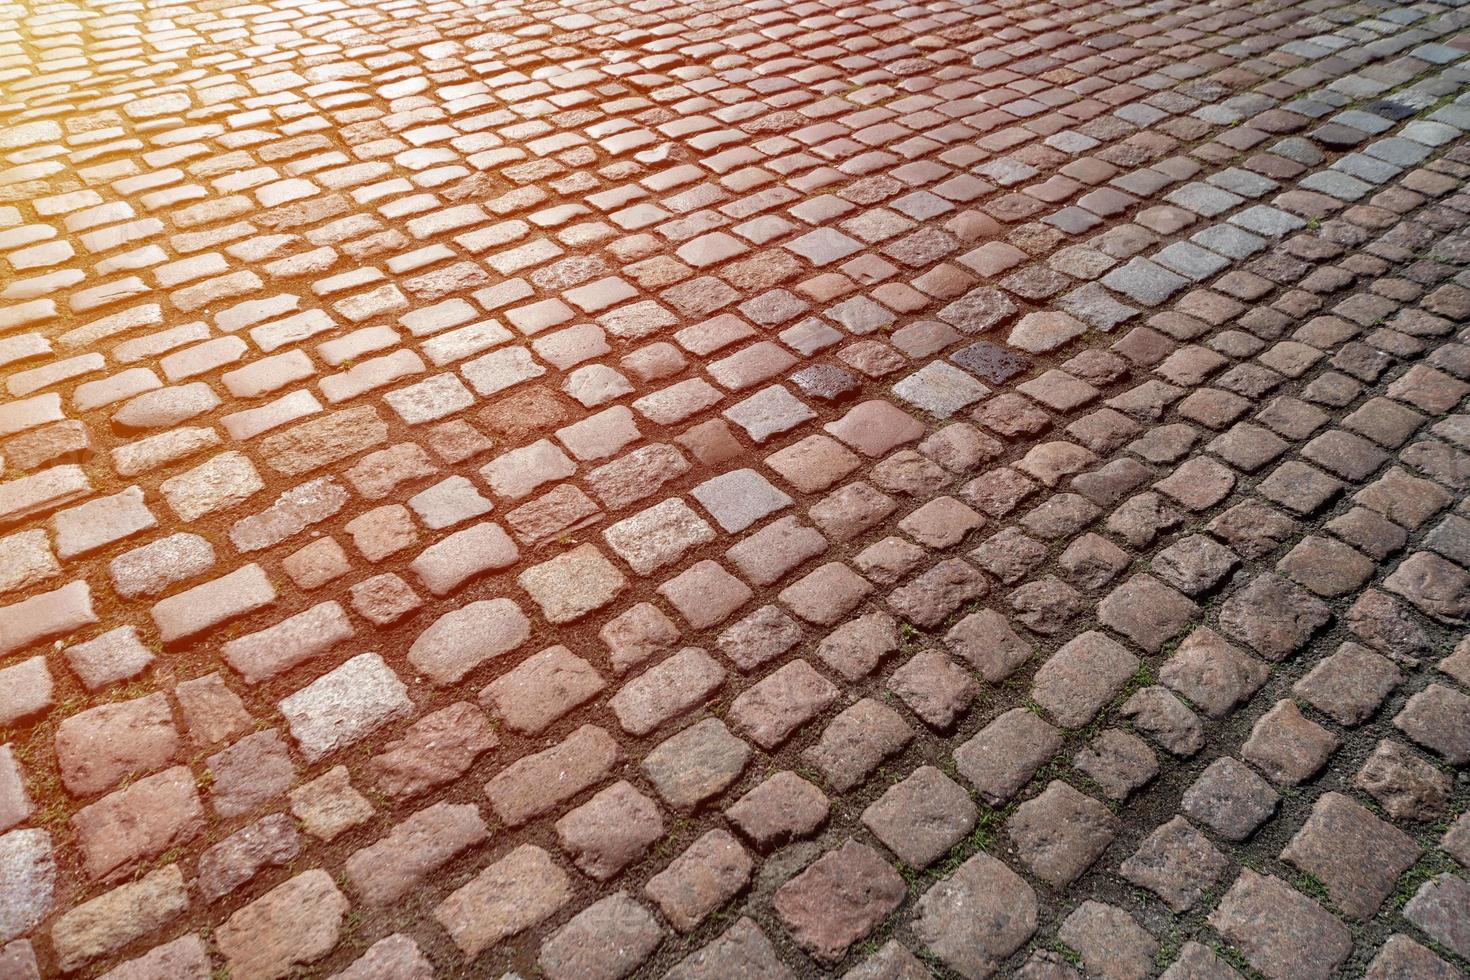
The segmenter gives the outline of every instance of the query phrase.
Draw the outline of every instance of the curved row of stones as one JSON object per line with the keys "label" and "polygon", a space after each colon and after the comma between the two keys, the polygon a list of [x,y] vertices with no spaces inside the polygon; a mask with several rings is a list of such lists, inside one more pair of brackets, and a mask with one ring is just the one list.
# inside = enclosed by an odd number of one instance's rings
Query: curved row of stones
{"label": "curved row of stones", "polygon": [[1463,766],[1470,760],[1470,558],[1466,220],[1466,16],[1445,4],[679,4],[291,4],[11,8],[0,44],[1,173],[0,426],[0,975],[424,977],[461,970],[568,978],[786,976],[1458,976],[1470,957],[1470,828]]}

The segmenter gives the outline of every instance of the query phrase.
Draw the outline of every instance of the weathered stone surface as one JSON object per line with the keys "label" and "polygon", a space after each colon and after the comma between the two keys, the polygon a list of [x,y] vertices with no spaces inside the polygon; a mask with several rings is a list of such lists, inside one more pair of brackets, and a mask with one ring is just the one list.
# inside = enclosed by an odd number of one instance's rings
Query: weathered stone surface
{"label": "weathered stone surface", "polygon": [[426,877],[466,849],[488,840],[488,830],[476,807],[471,804],[438,803],[415,813],[399,823],[382,839],[353,853],[345,862],[345,870],[354,891],[371,905],[384,906],[396,902],[415,888]]}
{"label": "weathered stone surface", "polygon": [[390,720],[406,715],[413,709],[403,684],[377,654],[360,654],[284,700],[278,705],[290,727],[292,735],[309,761],[314,761],[365,738]]}
{"label": "weathered stone surface", "polygon": [[1340,793],[1329,792],[1317,800],[1307,821],[1282,851],[1282,858],[1325,884],[1334,904],[1348,914],[1360,919],[1370,918],[1391,891],[1396,879],[1418,859],[1421,850],[1408,835],[1377,818],[1367,809]]}
{"label": "weathered stone surface", "polygon": [[772,899],[776,912],[798,943],[819,960],[829,962],[839,959],[851,945],[870,933],[901,902],[907,891],[902,878],[873,850],[850,839],[826,854],[780,888]]}
{"label": "weathered stone surface", "polygon": [[91,795],[108,789],[124,778],[158,769],[174,759],[178,746],[178,737],[166,695],[158,693],[134,700],[99,706],[72,716],[57,726],[55,742],[58,763],[66,789],[76,795]]}
{"label": "weathered stone surface", "polygon": [[1373,796],[1394,819],[1431,820],[1441,811],[1450,794],[1452,783],[1449,776],[1407,747],[1397,742],[1382,740],[1354,777],[1353,784]]}
{"label": "weathered stone surface", "polygon": [[58,918],[51,927],[51,937],[60,969],[70,971],[101,957],[114,953],[134,941],[163,927],[185,911],[190,901],[183,874],[177,865],[169,865],[151,872],[137,881],[121,885],[73,908]]}
{"label": "weathered stone surface", "polygon": [[932,886],[918,901],[913,929],[920,941],[948,967],[969,980],[982,980],[997,973],[1001,963],[1028,940],[1038,925],[1038,900],[1030,886],[1001,862],[984,853],[974,855],[952,873]]}
{"label": "weathered stone surface", "polygon": [[221,651],[227,662],[250,684],[257,684],[287,671],[301,663],[324,654],[351,637],[356,631],[341,606],[335,600],[319,604],[264,630],[226,642]]}
{"label": "weathered stone surface", "polygon": [[1240,640],[1270,661],[1280,661],[1298,649],[1331,618],[1330,610],[1324,603],[1297,587],[1274,575],[1266,574],[1257,577],[1245,588],[1232,595],[1220,609],[1219,622],[1227,634]]}
{"label": "weathered stone surface", "polygon": [[707,652],[694,648],[687,648],[655,665],[628,683],[608,701],[624,730],[635,735],[647,734],[667,720],[687,711],[706,700],[724,681],[725,671]]}
{"label": "weathered stone surface", "polygon": [[558,744],[541,752],[523,757],[494,776],[485,788],[496,815],[508,825],[517,826],[550,810],[601,780],[622,756],[617,742],[604,730],[592,725],[583,725]]}
{"label": "weathered stone surface", "polygon": [[190,934],[156,947],[142,956],[126,961],[101,976],[109,980],[151,980],[162,977],[177,978],[181,980],[208,980],[212,975],[211,963],[204,943],[197,935]]}
{"label": "weathered stone surface", "polygon": [[1058,931],[1058,940],[1079,953],[1087,973],[1098,976],[1146,976],[1153,966],[1159,943],[1123,909],[1091,900],[1082,903],[1064,920]]}
{"label": "weathered stone surface", "polygon": [[198,867],[198,886],[205,899],[212,901],[244,885],[265,869],[288,865],[300,852],[300,840],[293,821],[284,814],[273,814],[243,828],[207,850],[200,857]]}
{"label": "weathered stone surface", "polygon": [[1159,670],[1159,679],[1172,690],[1185,697],[1209,717],[1223,717],[1248,698],[1265,682],[1270,668],[1240,651],[1208,627],[1201,627],[1191,632]]}
{"label": "weathered stone surface", "polygon": [[373,806],[353,789],[346,767],[337,766],[311,781],[291,791],[291,811],[307,832],[320,839],[328,841],[369,819],[373,814]]}
{"label": "weathered stone surface", "polygon": [[936,768],[922,765],[906,779],[891,787],[862,813],[862,823],[898,857],[912,867],[927,867],[969,833],[976,823],[977,811],[966,792]]}
{"label": "weathered stone surface", "polygon": [[749,746],[731,733],[721,720],[708,718],[667,739],[648,753],[641,765],[664,801],[678,809],[691,809],[724,791],[739,777],[752,753]]}
{"label": "weathered stone surface", "polygon": [[1470,923],[1465,914],[1466,901],[1470,898],[1470,882],[1451,874],[1441,874],[1423,884],[1404,908],[1404,916],[1443,946],[1462,958],[1470,951]]}
{"label": "weathered stone surface", "polygon": [[580,869],[598,881],[606,880],[643,855],[649,846],[663,834],[664,829],[661,815],[655,804],[625,781],[620,781],[596,794],[583,805],[572,810],[555,823],[558,841]]}
{"label": "weathered stone surface", "polygon": [[1347,928],[1319,906],[1278,879],[1244,869],[1207,920],[1225,939],[1240,949],[1252,966],[1269,976],[1281,977],[1326,978],[1347,958],[1352,947],[1352,938]]}
{"label": "weathered stone surface", "polygon": [[620,978],[631,973],[648,958],[662,941],[664,934],[651,915],[640,905],[620,891],[593,904],[575,916],[544,943],[536,964],[550,980],[578,980],[582,978]]}
{"label": "weathered stone surface", "polygon": [[521,845],[485,869],[435,907],[433,915],[465,956],[473,957],[502,941],[544,921],[565,905],[571,896],[569,879],[544,850],[531,845]]}
{"label": "weathered stone surface", "polygon": [[378,788],[390,798],[401,799],[415,796],[458,778],[484,753],[496,747],[499,741],[482,712],[468,702],[459,702],[424,716],[408,728],[401,739],[387,743],[384,750],[371,758],[369,767]]}
{"label": "weathered stone surface", "polygon": [[317,418],[263,439],[259,445],[261,457],[277,472],[290,476],[306,473],[354,455],[387,440],[388,429],[373,406],[362,405]]}
{"label": "weathered stone surface", "polygon": [[953,752],[957,771],[980,793],[983,800],[992,805],[1000,805],[1015,795],[1062,746],[1063,738],[1055,728],[1036,714],[1023,708],[1015,708],[1000,715]]}
{"label": "weathered stone surface", "polygon": [[344,970],[332,975],[332,980],[432,980],[434,974],[432,965],[415,942],[406,935],[399,933],[387,937],[373,944],[367,951]]}
{"label": "weathered stone surface", "polygon": [[759,847],[767,848],[813,833],[825,820],[829,811],[829,801],[819,788],[793,772],[785,771],[775,774],[737,800],[725,813],[739,831]]}
{"label": "weathered stone surface", "polygon": [[665,980],[716,980],[728,976],[758,976],[778,980],[793,980],[797,975],[781,962],[771,942],[753,921],[743,916],[729,929],[710,943],[686,957],[665,975]]}
{"label": "weathered stone surface", "polygon": [[1338,737],[1306,718],[1292,700],[1281,700],[1261,717],[1252,728],[1250,739],[1240,748],[1243,757],[1257,766],[1272,780],[1283,785],[1296,785],[1316,774],[1339,745]]}
{"label": "weathered stone surface", "polygon": [[311,963],[330,952],[336,945],[349,904],[325,871],[313,869],[293,877],[232,914],[216,931],[216,941],[229,966],[232,977],[272,979],[291,975],[297,968]]}
{"label": "weathered stone surface", "polygon": [[1119,826],[1118,819],[1107,807],[1058,780],[1051,782],[1041,794],[1020,805],[1007,823],[1007,829],[1015,844],[1018,855],[1037,876],[1055,887],[1060,887],[1073,881],[1098,859],[1111,842]]}
{"label": "weathered stone surface", "polygon": [[493,715],[513,731],[533,735],[542,731],[561,717],[603,690],[606,683],[593,667],[564,647],[556,646],[531,656],[481,690],[480,699]]}
{"label": "weathered stone surface", "polygon": [[1177,816],[1156,829],[1119,868],[1121,874],[1135,884],[1154,892],[1178,914],[1192,907],[1205,891],[1213,885],[1226,868],[1227,860],[1210,842],[1208,838],[1182,817]]}
{"label": "weathered stone surface", "polygon": [[1038,670],[1032,688],[1032,697],[1064,727],[1079,728],[1086,724],[1121,690],[1138,666],[1138,659],[1100,632],[1090,631],[1065,644]]}
{"label": "weathered stone surface", "polygon": [[748,854],[735,838],[724,830],[711,830],[699,838],[667,867],[648,881],[644,891],[678,932],[688,932],[695,928],[712,912],[739,892],[749,879],[753,864]]}
{"label": "weathered stone surface", "polygon": [[204,829],[204,814],[191,772],[186,767],[178,766],[135,781],[127,786],[78,811],[71,822],[81,850],[88,875],[95,880],[112,880],[133,867],[170,849],[186,845]]}
{"label": "weathered stone surface", "polygon": [[475,601],[447,612],[420,634],[409,649],[408,661],[436,684],[453,684],[484,662],[501,656],[515,649],[530,636],[530,624],[517,605],[508,598]]}
{"label": "weathered stone surface", "polygon": [[611,602],[626,586],[626,578],[592,545],[581,545],[565,554],[522,572],[517,580],[539,606],[547,619],[554,623],[572,622]]}
{"label": "weathered stone surface", "polygon": [[0,880],[4,886],[5,902],[0,903],[0,940],[7,941],[27,933],[42,921],[52,908],[57,878],[57,867],[50,835],[41,829],[19,829],[0,836]]}
{"label": "weathered stone surface", "polygon": [[914,736],[901,716],[893,709],[872,699],[862,699],[838,714],[826,728],[817,743],[803,752],[802,756],[821,771],[832,788],[839,792],[845,792],[861,783],[886,759],[900,752]]}

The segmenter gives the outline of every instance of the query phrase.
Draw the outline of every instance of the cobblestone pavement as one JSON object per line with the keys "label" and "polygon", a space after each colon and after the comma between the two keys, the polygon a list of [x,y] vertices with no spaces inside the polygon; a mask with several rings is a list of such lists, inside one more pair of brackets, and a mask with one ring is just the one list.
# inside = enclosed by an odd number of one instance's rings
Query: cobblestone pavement
{"label": "cobblestone pavement", "polygon": [[1470,971],[1470,328],[1470,7],[1329,0],[996,3],[358,0],[35,3],[0,8],[0,950],[0,978],[544,977],[557,980],[849,977],[1449,978]]}

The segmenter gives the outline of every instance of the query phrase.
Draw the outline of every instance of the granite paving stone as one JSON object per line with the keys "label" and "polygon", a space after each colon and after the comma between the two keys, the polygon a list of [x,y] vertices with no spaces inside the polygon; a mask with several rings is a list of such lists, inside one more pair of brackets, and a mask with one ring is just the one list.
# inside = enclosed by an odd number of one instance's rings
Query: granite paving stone
{"label": "granite paving stone", "polygon": [[1454,1],[994,5],[432,2],[144,6],[107,1],[0,9],[0,976],[347,977],[778,978],[1448,976],[1466,967],[1464,768],[1470,761],[1470,511],[1470,219],[1466,17]]}

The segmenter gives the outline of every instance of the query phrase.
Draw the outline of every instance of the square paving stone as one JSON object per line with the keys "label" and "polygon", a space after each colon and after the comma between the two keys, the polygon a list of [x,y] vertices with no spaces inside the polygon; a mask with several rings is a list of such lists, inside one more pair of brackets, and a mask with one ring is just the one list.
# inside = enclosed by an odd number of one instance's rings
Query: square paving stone
{"label": "square paving stone", "polygon": [[1032,688],[1032,697],[1065,728],[1081,728],[1091,721],[1101,709],[1120,692],[1139,664],[1138,658],[1100,632],[1090,631],[1065,644],[1038,670]]}
{"label": "square paving stone", "polygon": [[595,696],[606,687],[606,682],[593,667],[563,646],[554,646],[527,658],[480,690],[480,702],[500,721],[513,731],[530,735],[538,734],[566,714]]}
{"label": "square paving stone", "polygon": [[665,980],[717,980],[729,976],[767,977],[771,980],[796,980],[796,975],[778,958],[774,945],[750,918],[742,917],[733,926],[716,939],[687,956],[665,975]]}
{"label": "square paving stone", "polygon": [[740,469],[723,474],[694,487],[690,492],[726,532],[735,533],[744,530],[763,518],[793,504],[791,498],[777,489],[752,469]]}
{"label": "square paving stone", "polygon": [[1127,263],[1110,271],[1100,281],[1107,287],[1125,295],[1134,301],[1150,307],[1158,306],[1175,293],[1189,284],[1189,280],[1145,258],[1134,257]]}
{"label": "square paving stone", "polygon": [[921,960],[895,940],[889,940],[875,953],[864,960],[861,964],[844,974],[842,980],[927,980],[931,975]]}
{"label": "square paving stone", "polygon": [[367,653],[356,656],[279,702],[277,706],[287,721],[290,731],[308,762],[314,762],[333,752],[364,739],[392,720],[411,714],[413,707],[405,686],[378,654]]}
{"label": "square paving stone", "polygon": [[862,823],[902,861],[914,868],[927,867],[942,856],[973,829],[977,815],[976,807],[962,788],[932,766],[921,766],[907,778],[891,787],[862,813]]}
{"label": "square paving stone", "polygon": [[1006,826],[1018,856],[1036,876],[1055,888],[1062,888],[1082,875],[1105,851],[1118,831],[1119,820],[1107,807],[1059,780],[1053,780],[1040,795],[1021,804],[1007,822]]}
{"label": "square paving stone", "polygon": [[608,649],[609,661],[615,673],[621,674],[656,655],[673,650],[681,635],[671,620],[655,606],[649,603],[639,603],[606,623],[599,633],[599,637]]}
{"label": "square paving stone", "polygon": [[988,590],[984,576],[972,566],[959,559],[947,559],[914,578],[908,583],[889,594],[888,603],[895,613],[922,628],[934,628],[964,603],[982,597]]}
{"label": "square paving stone", "polygon": [[1064,919],[1058,931],[1058,940],[1080,954],[1088,974],[1101,977],[1146,976],[1154,964],[1159,942],[1124,909],[1088,899]]}
{"label": "square paving stone", "polygon": [[1300,648],[1331,619],[1331,610],[1326,604],[1298,587],[1275,575],[1263,574],[1229,597],[1220,608],[1218,618],[1221,629],[1228,635],[1241,641],[1269,660],[1281,661]]}
{"label": "square paving stone", "polygon": [[1098,615],[1101,622],[1125,636],[1150,653],[1157,653],[1162,646],[1183,630],[1199,613],[1199,606],[1191,600],[1148,575],[1140,574],[1131,578],[1108,595],[1098,606]]}
{"label": "square paving stone", "polygon": [[1257,486],[1257,492],[1268,499],[1301,516],[1309,516],[1320,510],[1346,486],[1341,481],[1306,464],[1295,461],[1289,461],[1282,464]]}
{"label": "square paving stone", "polygon": [[1317,800],[1307,821],[1281,852],[1281,858],[1325,884],[1334,904],[1345,913],[1361,920],[1372,917],[1393,889],[1398,876],[1414,864],[1422,851],[1413,839],[1343,794],[1329,791]]}
{"label": "square paving stone", "polygon": [[1036,893],[1020,876],[992,856],[980,852],[931,887],[916,903],[913,930],[918,940],[947,966],[963,977],[984,978],[993,975],[1004,961],[1024,945],[1037,928],[1039,908]]}
{"label": "square paving stone", "polygon": [[703,703],[724,682],[726,673],[723,667],[703,649],[686,648],[654,665],[627,683],[609,699],[608,704],[624,730],[635,735],[647,734],[665,722]]}
{"label": "square paving stone", "polygon": [[946,647],[977,670],[985,681],[995,683],[1009,676],[1031,657],[1033,650],[1030,644],[1020,638],[1000,614],[988,609],[982,609],[963,618],[944,635],[944,642]]}
{"label": "square paving stone", "polygon": [[612,602],[626,587],[626,578],[593,545],[584,544],[552,559],[527,569],[517,577],[517,581],[538,605],[549,621],[557,624],[572,622]]}
{"label": "square paving stone", "polygon": [[774,605],[767,605],[744,617],[723,631],[716,644],[721,653],[728,658],[743,672],[754,670],[800,643],[804,634],[801,625],[785,611]]}
{"label": "square paving stone", "polygon": [[645,888],[645,894],[658,905],[667,920],[680,932],[688,932],[698,927],[708,915],[739,892],[749,880],[753,865],[751,858],[735,838],[726,831],[716,829],[702,835],[662,871],[650,878]]}
{"label": "square paving stone", "polygon": [[831,704],[839,695],[838,689],[804,660],[794,660],[775,671],[736,697],[729,710],[729,718],[736,728],[769,752]]}
{"label": "square paving stone", "polygon": [[1000,345],[985,341],[977,341],[950,354],[950,360],[993,384],[1000,385],[1027,370],[1030,365],[1028,360]]}
{"label": "square paving stone", "polygon": [[840,959],[853,944],[870,934],[903,900],[908,890],[900,875],[875,851],[850,839],[837,848],[828,852],[776,891],[772,903],[778,917],[801,947],[820,961],[829,963]]}
{"label": "square paving stone", "polygon": [[930,727],[943,731],[952,727],[958,718],[965,713],[979,693],[979,686],[970,674],[959,667],[940,650],[925,650],[917,654],[890,675],[886,686]]}
{"label": "square paving stone", "polygon": [[638,860],[664,831],[662,818],[656,805],[625,781],[620,781],[599,792],[585,803],[569,812],[555,823],[559,843],[568,853],[577,867],[598,881],[606,881],[634,861]]}
{"label": "square paving stone", "polygon": [[1435,683],[1414,695],[1394,719],[1394,725],[1416,743],[1437,754],[1453,765],[1460,766],[1470,762],[1470,698],[1446,685]]}
{"label": "square paving stone", "polygon": [[945,496],[934,499],[913,512],[900,522],[899,528],[919,543],[929,548],[938,549],[953,547],[958,544],[971,532],[984,524],[985,518],[952,497]]}
{"label": "square paving stone", "polygon": [[939,418],[947,418],[982,399],[991,390],[969,374],[941,361],[935,361],[893,385],[892,391],[906,402]]}
{"label": "square paving stone", "polygon": [[1422,885],[1404,909],[1403,915],[1432,939],[1459,956],[1466,957],[1470,952],[1470,924],[1464,911],[1470,902],[1470,881],[1448,873],[1443,873]]}
{"label": "square paving stone", "polygon": [[1306,675],[1296,682],[1292,689],[1294,693],[1342,725],[1348,726],[1360,724],[1371,717],[1385,698],[1404,680],[1403,675],[1391,661],[1358,644],[1349,642],[1341,645],[1333,655],[1321,661]]}
{"label": "square paving stone", "polygon": [[610,548],[639,575],[647,575],[666,565],[677,562],[687,551],[714,540],[715,532],[682,499],[672,498],[605,528],[603,535]]}
{"label": "square paving stone", "polygon": [[747,432],[750,438],[757,443],[763,443],[775,436],[788,431],[803,423],[816,417],[816,413],[782,386],[773,385],[731,406],[723,412],[724,416]]}
{"label": "square paving stone", "polygon": [[1024,708],[1014,708],[1000,715],[954,751],[955,768],[979,793],[986,802],[994,806],[1004,804],[1027,784],[1039,769],[1063,747],[1061,734],[1037,714]]}
{"label": "square paving stone", "polygon": [[1160,685],[1150,685],[1135,692],[1119,709],[1119,716],[1130,721],[1137,730],[1147,735],[1167,751],[1179,757],[1190,757],[1204,747],[1205,740],[1203,726],[1196,715],[1166,688]]}
{"label": "square paving stone", "polygon": [[869,698],[863,698],[840,712],[828,725],[815,745],[805,750],[801,756],[821,772],[832,789],[840,793],[846,792],[864,781],[886,760],[901,752],[913,738],[913,733],[898,711]]}
{"label": "square paving stone", "polygon": [[1441,813],[1448,798],[1452,784],[1448,775],[1401,743],[1382,739],[1353,779],[1353,785],[1371,795],[1393,819],[1423,821],[1432,820]]}
{"label": "square paving stone", "polygon": [[819,788],[793,772],[784,771],[775,774],[745,794],[725,811],[727,818],[748,839],[758,847],[766,849],[812,834],[825,820],[829,810],[829,801]]}
{"label": "square paving stone", "polygon": [[1241,951],[1252,966],[1269,976],[1327,980],[1351,952],[1353,941],[1350,931],[1330,913],[1277,878],[1244,869],[1208,919],[1210,925]]}
{"label": "square paving stone", "polygon": [[708,718],[665,740],[648,753],[641,765],[661,797],[675,809],[688,810],[721,793],[740,777],[752,753],[746,742],[732,735],[720,719]]}
{"label": "square paving stone", "polygon": [[1200,627],[1191,632],[1158,671],[1161,682],[1185,698],[1210,717],[1224,717],[1254,694],[1265,682],[1270,673],[1267,665],[1245,654],[1208,627]]}
{"label": "square paving stone", "polygon": [[1208,838],[1181,816],[1176,816],[1150,834],[1133,854],[1120,865],[1119,872],[1130,881],[1155,893],[1178,914],[1193,906],[1207,889],[1213,886],[1226,869],[1229,860],[1211,844]]}
{"label": "square paving stone", "polygon": [[1182,806],[1185,813],[1194,819],[1209,826],[1227,840],[1240,841],[1248,837],[1273,814],[1280,798],[1278,793],[1263,779],[1247,766],[1237,760],[1227,756],[1212,762],[1186,791],[1182,798]]}
{"label": "square paving stone", "polygon": [[1368,965],[1364,975],[1367,980],[1391,980],[1395,978],[1421,978],[1425,980],[1454,980],[1461,975],[1459,971],[1420,944],[1401,934],[1395,934],[1388,939],[1379,952]]}
{"label": "square paving stone", "polygon": [[805,621],[822,626],[829,626],[839,621],[857,606],[872,589],[872,585],[841,562],[831,562],[820,566],[780,592],[777,598]]}
{"label": "square paving stone", "polygon": [[1214,588],[1239,564],[1239,558],[1235,553],[1204,535],[1188,535],[1156,554],[1152,562],[1152,569],[1158,577],[1187,595],[1194,596]]}
{"label": "square paving stone", "polygon": [[889,402],[879,399],[874,399],[859,404],[838,420],[824,425],[825,431],[867,456],[877,458],[906,443],[918,440],[926,434],[925,426]]}
{"label": "square paving stone", "polygon": [[535,966],[550,980],[573,980],[584,977],[623,977],[635,971],[654,951],[663,939],[664,933],[651,914],[624,893],[619,892],[596,902],[574,916],[542,944]]}
{"label": "square paving stone", "polygon": [[805,438],[767,457],[764,464],[802,493],[814,493],[822,491],[835,484],[861,464],[859,457],[830,437],[818,434]]}
{"label": "square paving stone", "polygon": [[657,591],[667,599],[694,629],[701,629],[721,623],[748,601],[755,594],[745,584],[714,561],[703,560],[658,587]]}
{"label": "square paving stone", "polygon": [[1341,742],[1337,736],[1306,718],[1292,700],[1280,700],[1252,726],[1250,737],[1241,748],[1241,755],[1249,762],[1261,769],[1268,778],[1281,785],[1294,786],[1306,781],[1320,771]]}
{"label": "square paving stone", "polygon": [[1085,749],[1078,751],[1072,765],[1080,772],[1092,779],[1109,799],[1123,801],[1157,777],[1159,769],[1156,755],[1146,742],[1131,733],[1114,728],[1109,728],[1100,733]]}

